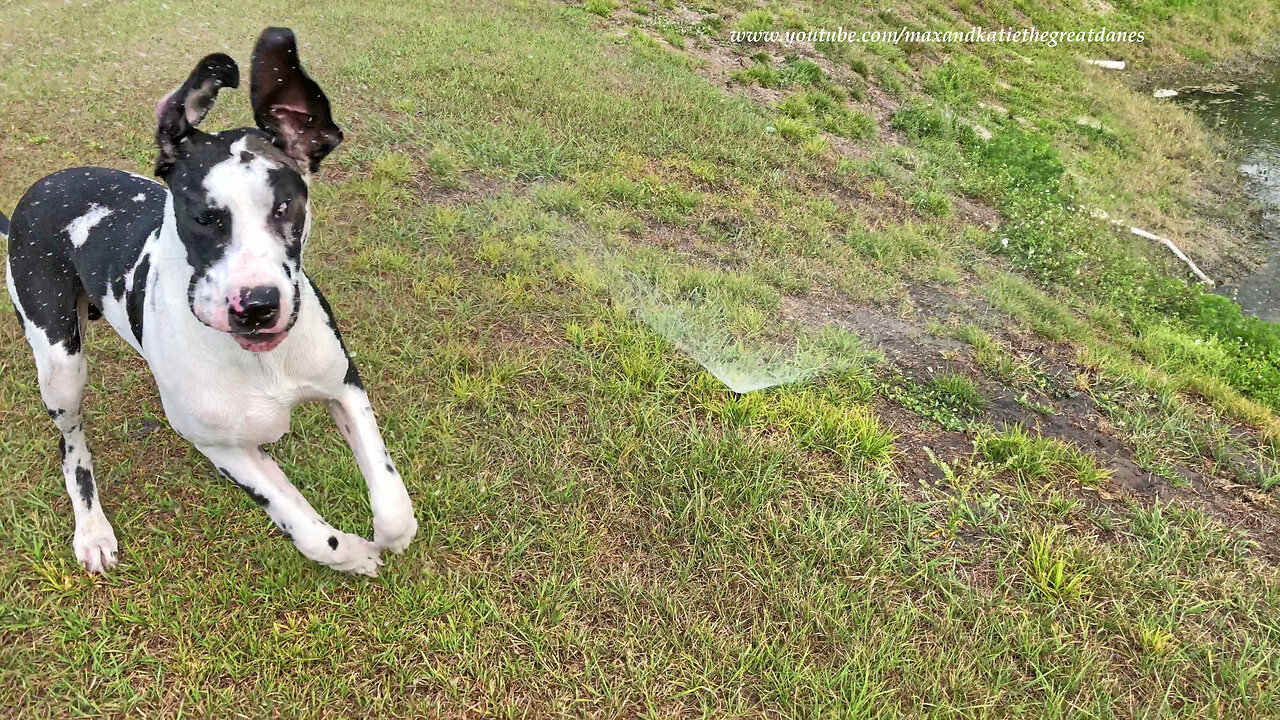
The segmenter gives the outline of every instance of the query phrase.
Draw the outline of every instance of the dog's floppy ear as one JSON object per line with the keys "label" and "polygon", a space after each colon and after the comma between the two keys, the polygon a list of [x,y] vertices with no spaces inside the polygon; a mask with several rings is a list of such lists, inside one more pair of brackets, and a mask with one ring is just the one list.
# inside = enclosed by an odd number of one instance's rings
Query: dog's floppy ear
{"label": "dog's floppy ear", "polygon": [[156,140],[159,151],[155,171],[157,176],[164,176],[172,168],[179,143],[191,134],[209,111],[220,89],[224,87],[235,88],[239,86],[239,69],[233,58],[221,53],[205,56],[197,65],[185,82],[158,102],[155,109],[158,126]]}
{"label": "dog's floppy ear", "polygon": [[342,131],[331,119],[329,102],[320,87],[302,69],[293,32],[289,29],[272,27],[263,31],[254,49],[251,74],[251,97],[256,123],[262,130],[274,136],[276,144],[302,168],[314,172],[323,158],[340,144],[343,138]]}

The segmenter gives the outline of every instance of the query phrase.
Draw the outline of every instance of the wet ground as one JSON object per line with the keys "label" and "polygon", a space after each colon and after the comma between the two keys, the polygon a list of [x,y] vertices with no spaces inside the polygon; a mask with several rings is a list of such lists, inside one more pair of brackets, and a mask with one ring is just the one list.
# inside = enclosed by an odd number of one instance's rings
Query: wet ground
{"label": "wet ground", "polygon": [[1270,243],[1270,259],[1256,272],[1233,286],[1223,286],[1219,291],[1236,298],[1245,312],[1269,321],[1280,321],[1280,65],[1265,66],[1255,80],[1237,84],[1211,85],[1181,89],[1175,100],[1195,109],[1207,123],[1238,144],[1242,152],[1239,168],[1251,196],[1264,206],[1263,230]]}

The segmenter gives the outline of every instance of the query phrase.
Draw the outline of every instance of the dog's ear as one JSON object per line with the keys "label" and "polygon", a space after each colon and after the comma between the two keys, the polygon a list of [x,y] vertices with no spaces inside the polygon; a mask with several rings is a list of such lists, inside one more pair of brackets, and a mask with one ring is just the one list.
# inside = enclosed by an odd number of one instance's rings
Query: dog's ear
{"label": "dog's ear", "polygon": [[218,53],[205,56],[197,65],[185,82],[160,100],[156,106],[157,130],[156,141],[159,151],[155,171],[157,176],[165,176],[171,168],[176,158],[177,148],[183,139],[189,136],[208,113],[220,89],[224,87],[235,88],[239,86],[239,69],[234,60],[225,54]]}
{"label": "dog's ear", "polygon": [[343,138],[342,130],[332,121],[329,102],[320,87],[302,69],[293,32],[286,28],[267,28],[260,36],[253,52],[251,76],[251,97],[256,123],[262,130],[274,136],[276,144],[301,167],[312,172],[317,170],[322,159],[340,144]]}

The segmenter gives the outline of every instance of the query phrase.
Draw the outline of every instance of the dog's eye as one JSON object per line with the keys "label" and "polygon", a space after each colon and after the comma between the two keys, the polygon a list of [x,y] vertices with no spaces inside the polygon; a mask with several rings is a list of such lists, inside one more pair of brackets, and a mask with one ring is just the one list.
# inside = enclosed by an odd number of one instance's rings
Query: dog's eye
{"label": "dog's eye", "polygon": [[210,227],[222,228],[225,221],[225,215],[223,211],[213,208],[204,208],[194,213],[193,218],[194,222],[201,226]]}
{"label": "dog's eye", "polygon": [[274,212],[275,217],[279,218],[284,217],[288,210],[291,204],[288,199],[277,206]]}

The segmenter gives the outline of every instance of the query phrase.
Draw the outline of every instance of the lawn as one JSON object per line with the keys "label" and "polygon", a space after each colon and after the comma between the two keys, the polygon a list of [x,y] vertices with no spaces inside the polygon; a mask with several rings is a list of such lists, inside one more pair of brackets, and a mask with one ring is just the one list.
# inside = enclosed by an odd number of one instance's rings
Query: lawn
{"label": "lawn", "polygon": [[[104,508],[121,543],[121,564],[104,578],[84,574],[71,553],[72,513],[59,476],[57,434],[40,404],[31,356],[5,297],[0,319],[0,706],[9,717],[148,716],[1262,717],[1280,715],[1280,328],[1242,318],[1234,305],[1195,286],[1164,248],[1117,231],[1099,212],[1173,238],[1212,275],[1229,280],[1257,259],[1250,208],[1223,147],[1189,112],[1151,98],[1153,78],[1207,76],[1218,61],[1249,63],[1273,50],[1280,10],[1265,2],[937,2],[528,0],[499,3],[135,3],[0,1],[0,210],[8,213],[31,182],[61,167],[101,164],[147,174],[154,161],[154,105],[207,52],[226,51],[244,65],[263,26],[292,26],[308,69],[326,90],[347,139],[317,176],[306,268],[334,305],[422,524],[416,542],[371,579],[341,576],[304,560],[255,505],[168,428],[146,365],[101,322],[89,330],[86,414]],[[957,27],[1144,29],[1144,45],[734,45],[730,29]],[[304,406],[272,454],[319,512],[344,531],[372,534],[366,491],[353,458],[322,407]],[[223,92],[204,128],[251,124],[247,91]],[[1085,66],[1091,57],[1126,58],[1126,74]]]}

